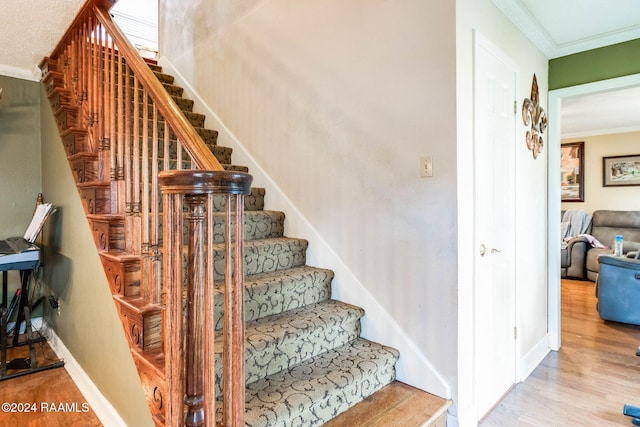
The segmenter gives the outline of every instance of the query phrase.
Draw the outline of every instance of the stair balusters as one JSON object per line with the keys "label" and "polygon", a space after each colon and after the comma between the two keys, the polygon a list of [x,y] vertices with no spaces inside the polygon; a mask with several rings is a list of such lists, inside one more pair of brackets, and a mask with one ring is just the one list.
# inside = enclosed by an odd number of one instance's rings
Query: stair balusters
{"label": "stair balusters", "polygon": [[[40,63],[43,80],[78,188],[149,404],[155,425],[215,425],[213,288],[213,241],[211,224],[214,192],[227,198],[227,221],[235,220],[235,246],[233,257],[229,246],[226,253],[227,261],[242,260],[243,198],[249,191],[251,175],[227,173],[167,91],[111,18],[109,11],[114,2],[110,0],[87,0],[53,52]],[[226,402],[222,410],[225,425],[244,425],[244,331],[242,262],[237,261],[225,275],[229,302],[225,320],[228,368],[235,370],[225,377]],[[188,207],[189,240],[185,243],[189,251],[190,267],[183,267],[182,216],[182,207]],[[185,281],[188,285],[189,317],[183,321],[183,292]],[[158,177],[162,170],[166,186],[163,213]],[[229,227],[226,244],[231,243]]]}

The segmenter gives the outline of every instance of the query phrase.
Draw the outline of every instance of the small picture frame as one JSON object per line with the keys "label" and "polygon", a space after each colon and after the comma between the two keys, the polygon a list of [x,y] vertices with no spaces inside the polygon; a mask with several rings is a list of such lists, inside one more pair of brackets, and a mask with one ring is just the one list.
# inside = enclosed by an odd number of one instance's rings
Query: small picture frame
{"label": "small picture frame", "polygon": [[603,157],[603,187],[622,186],[640,186],[640,154],[636,155],[629,155],[619,156]]}
{"label": "small picture frame", "polygon": [[583,173],[584,167],[584,142],[575,142],[571,143],[565,143],[561,144],[561,202],[584,202],[584,177]]}

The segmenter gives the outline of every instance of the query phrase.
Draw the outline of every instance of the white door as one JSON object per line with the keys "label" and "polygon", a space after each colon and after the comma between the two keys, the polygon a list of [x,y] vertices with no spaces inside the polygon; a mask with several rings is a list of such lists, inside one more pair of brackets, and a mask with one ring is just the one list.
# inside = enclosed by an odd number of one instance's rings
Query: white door
{"label": "white door", "polygon": [[485,415],[516,382],[516,313],[514,256],[515,236],[515,196],[514,149],[515,143],[515,86],[517,75],[515,68],[507,57],[476,33],[474,71],[474,152],[475,258],[474,286],[475,328],[474,335],[475,367],[475,393],[479,419]]}

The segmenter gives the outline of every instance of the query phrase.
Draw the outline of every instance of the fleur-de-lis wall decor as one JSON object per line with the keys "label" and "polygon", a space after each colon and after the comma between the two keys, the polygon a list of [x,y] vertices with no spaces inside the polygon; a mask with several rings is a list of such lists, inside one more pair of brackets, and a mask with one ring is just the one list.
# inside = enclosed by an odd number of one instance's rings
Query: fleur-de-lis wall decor
{"label": "fleur-de-lis wall decor", "polygon": [[533,78],[530,98],[525,98],[523,104],[522,111],[523,121],[526,127],[527,126],[531,125],[531,129],[527,130],[526,139],[527,148],[532,151],[534,160],[542,150],[543,145],[543,140],[542,136],[547,126],[547,117],[544,109],[539,106],[539,95],[536,75],[534,73]]}

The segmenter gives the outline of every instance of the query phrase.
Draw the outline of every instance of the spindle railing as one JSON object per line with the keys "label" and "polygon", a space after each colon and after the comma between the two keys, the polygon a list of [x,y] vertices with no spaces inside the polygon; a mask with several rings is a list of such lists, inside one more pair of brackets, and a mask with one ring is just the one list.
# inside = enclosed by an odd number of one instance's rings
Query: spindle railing
{"label": "spindle railing", "polygon": [[[215,389],[213,369],[213,242],[211,221],[213,193],[226,193],[225,282],[224,369],[230,369],[223,377],[224,425],[244,425],[244,339],[242,249],[243,198],[251,181],[250,175],[226,172],[155,75],[111,18],[109,12],[115,0],[88,0],[50,56],[41,63],[43,78],[70,163],[80,157],[94,159],[80,167],[72,166],[105,270],[117,270],[109,279],[115,299],[128,307],[136,306],[141,317],[155,312],[158,325],[148,326],[146,320],[133,324],[125,309],[118,308],[134,354],[143,355],[151,351],[155,356],[146,365],[163,365],[163,385],[148,387],[147,394],[156,422],[168,425],[215,425]],[[183,272],[183,236],[183,206],[189,227],[187,266]],[[235,251],[231,253],[230,223],[235,219]],[[140,276],[122,286],[123,277],[132,271]],[[114,266],[138,261],[140,266]],[[159,175],[163,184],[164,202],[161,198]],[[164,386],[169,396],[158,396]],[[186,318],[182,319],[183,305],[187,307]],[[233,215],[230,210],[232,202],[236,207]],[[186,301],[182,301],[186,281]]]}

